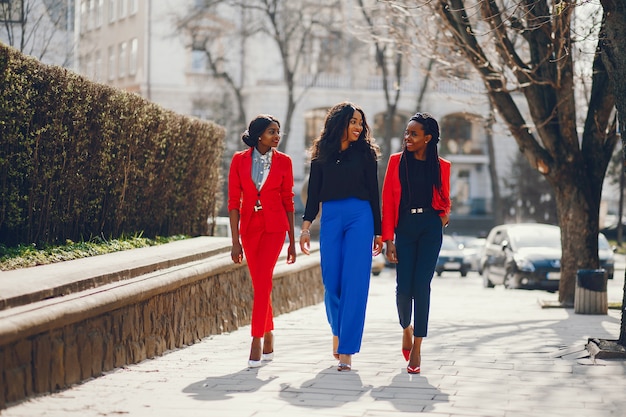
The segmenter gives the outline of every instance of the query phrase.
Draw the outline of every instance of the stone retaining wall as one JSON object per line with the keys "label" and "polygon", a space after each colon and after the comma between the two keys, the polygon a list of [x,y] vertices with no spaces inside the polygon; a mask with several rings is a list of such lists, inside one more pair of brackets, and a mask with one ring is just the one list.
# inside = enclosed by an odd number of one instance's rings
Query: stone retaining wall
{"label": "stone retaining wall", "polygon": [[[53,392],[121,366],[138,362],[196,342],[207,336],[235,330],[239,327],[250,323],[252,300],[252,289],[246,265],[233,265],[228,252],[211,257],[91,289],[10,309],[0,320],[0,410],[11,404],[38,394]],[[275,316],[320,302],[324,299],[318,252],[306,257],[302,255],[294,265],[286,265],[282,258],[274,271],[273,305]]]}

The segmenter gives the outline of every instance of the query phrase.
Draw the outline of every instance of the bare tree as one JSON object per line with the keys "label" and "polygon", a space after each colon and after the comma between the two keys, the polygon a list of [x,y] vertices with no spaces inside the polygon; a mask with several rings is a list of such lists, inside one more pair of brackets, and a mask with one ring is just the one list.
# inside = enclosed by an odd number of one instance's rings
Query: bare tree
{"label": "bare tree", "polygon": [[[386,110],[383,119],[382,138],[376,137],[381,140],[379,144],[383,158],[379,166],[381,178],[386,170],[387,158],[391,152],[391,139],[399,134],[396,130],[396,116],[404,79],[405,60],[407,55],[405,46],[397,41],[408,38],[404,32],[406,28],[406,17],[393,14],[386,14],[384,6],[378,3],[366,5],[364,0],[357,0],[358,6],[366,24],[363,32],[366,37],[365,39],[373,45],[375,50],[375,61],[381,77],[381,87],[385,98]],[[403,33],[392,36],[394,31]],[[404,126],[404,119],[401,126]]]}
{"label": "bare tree", "polygon": [[[457,50],[461,51],[482,78],[491,102],[498,115],[508,126],[520,149],[532,167],[538,170],[554,188],[560,226],[562,230],[562,271],[559,290],[559,301],[564,305],[573,306],[576,270],[586,268],[596,269],[599,265],[597,240],[600,196],[602,185],[608,162],[616,142],[614,110],[615,97],[609,87],[607,73],[598,55],[593,63],[592,85],[588,101],[577,100],[575,80],[576,71],[573,48],[578,39],[572,28],[572,16],[575,10],[574,2],[565,1],[555,4],[542,0],[532,2],[485,0],[439,0],[431,3],[439,17],[439,29]],[[583,130],[579,136],[576,111],[586,105],[587,109]],[[523,109],[518,103],[518,97],[524,99],[529,116],[525,116]],[[407,6],[394,2],[394,7],[411,14]]]}
{"label": "bare tree", "polygon": [[0,1],[0,39],[21,52],[34,57],[49,64],[68,66],[72,63],[73,25],[73,2],[66,0],[12,0],[10,1]]}
{"label": "bare tree", "polygon": [[[227,123],[233,132],[240,132],[244,130],[247,121],[244,104],[243,90],[244,86],[245,67],[242,63],[245,52],[246,39],[252,34],[249,29],[249,18],[243,8],[232,5],[232,13],[229,17],[219,13],[218,6],[230,4],[223,0],[206,1],[202,6],[192,6],[185,15],[176,17],[176,33],[183,33],[185,45],[195,53],[201,53],[205,56],[204,63],[212,78],[221,82],[233,100],[236,114],[231,123]],[[219,107],[224,103],[219,102]]]}
{"label": "bare tree", "polygon": [[[394,22],[393,16],[400,16],[402,21],[401,30],[392,24],[396,29],[390,30],[391,37],[394,38],[394,44],[402,45],[403,54],[421,57],[421,61],[411,60],[416,67],[410,70],[418,70],[422,77],[417,94],[416,111],[422,111],[424,99],[428,91],[431,81],[446,81],[451,80],[461,86],[465,81],[470,81],[474,72],[470,64],[463,61],[459,49],[446,40],[437,24],[431,22],[435,17],[426,6],[426,4],[408,7],[404,3],[400,8],[395,1],[382,2],[387,6],[387,21]],[[479,117],[467,115],[467,117],[483,125],[485,136],[488,171],[491,185],[492,203],[492,211],[496,224],[501,223],[503,218],[500,185],[497,169],[494,138],[494,125],[496,121],[496,115],[491,105],[488,113]],[[472,92],[471,97],[475,101],[477,92]],[[467,106],[473,105],[468,101]]]}
{"label": "bare tree", "polygon": [[[290,138],[291,124],[296,105],[302,98],[308,89],[315,84],[319,75],[324,69],[322,55],[329,51],[320,51],[318,55],[322,65],[317,65],[313,68],[303,68],[304,60],[311,51],[311,43],[313,39],[336,33],[336,27],[341,18],[341,3],[337,0],[303,0],[296,2],[288,0],[249,0],[240,2],[241,6],[250,10],[258,12],[261,18],[258,22],[260,30],[266,33],[273,40],[279,51],[283,72],[283,78],[287,91],[286,115],[281,126],[282,134],[279,150],[284,151]],[[298,86],[298,76],[309,75],[304,83]]]}

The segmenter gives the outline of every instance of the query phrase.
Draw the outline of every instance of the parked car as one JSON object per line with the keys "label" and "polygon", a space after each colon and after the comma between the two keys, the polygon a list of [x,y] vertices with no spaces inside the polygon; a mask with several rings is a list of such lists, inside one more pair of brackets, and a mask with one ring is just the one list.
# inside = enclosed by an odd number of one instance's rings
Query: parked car
{"label": "parked car", "polygon": [[463,262],[469,266],[469,270],[474,271],[479,271],[480,267],[480,262],[485,245],[486,241],[486,238],[471,238],[467,239],[464,239],[461,244],[461,248],[464,256],[464,260]]}
{"label": "parked car", "polygon": [[460,272],[461,276],[465,277],[470,268],[468,264],[464,262],[464,255],[462,251],[461,246],[451,235],[443,235],[442,245],[437,262],[435,270],[436,273],[439,277],[445,271],[456,271]]}
{"label": "parked car", "polygon": [[[500,284],[507,288],[543,289],[550,291],[558,291],[561,269],[561,243],[560,228],[554,225],[521,223],[495,226],[490,232],[487,238],[479,272],[482,271],[483,287],[491,287]],[[599,249],[601,268],[607,269],[607,275],[612,277],[614,268],[613,252],[609,255]],[[609,246],[605,237],[599,234],[599,246]]]}
{"label": "parked car", "polygon": [[615,248],[610,245],[606,237],[603,233],[600,233],[598,243],[598,251],[600,266],[601,268],[606,270],[606,274],[608,279],[614,279]]}

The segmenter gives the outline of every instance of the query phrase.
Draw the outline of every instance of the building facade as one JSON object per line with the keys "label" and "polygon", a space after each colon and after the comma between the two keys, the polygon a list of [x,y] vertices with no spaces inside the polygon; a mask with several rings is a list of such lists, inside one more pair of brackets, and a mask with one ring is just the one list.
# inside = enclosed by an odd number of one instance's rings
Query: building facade
{"label": "building facade", "polygon": [[[198,48],[198,37],[185,27],[198,2],[189,0],[79,0],[76,5],[76,58],[78,71],[93,80],[136,93],[164,107],[183,114],[224,122],[227,113],[234,112],[235,105],[207,61],[206,42]],[[456,224],[467,224],[458,233],[484,233],[493,220],[487,139],[492,136],[497,157],[494,161],[498,175],[507,175],[511,155],[518,148],[506,130],[487,124],[491,110],[480,80],[441,78],[431,80],[418,110],[416,103],[424,80],[422,58],[416,57],[407,62],[403,79],[391,81],[401,86],[391,151],[400,150],[402,135],[408,118],[417,111],[429,111],[440,121],[442,133],[439,153],[452,162],[452,178],[453,218],[461,220]],[[285,151],[293,158],[298,199],[308,173],[307,148],[320,130],[326,110],[335,103],[345,100],[353,101],[363,108],[376,138],[383,133],[382,123],[387,107],[382,88],[382,75],[375,65],[372,46],[348,34],[334,39],[326,33],[311,36],[310,49],[317,58],[303,64],[296,77],[295,90],[297,100]],[[260,113],[271,113],[284,122],[287,112],[287,96],[280,51],[268,35],[260,31],[244,38],[235,36],[247,24],[241,10],[221,6],[202,17],[200,26],[214,33],[211,46],[223,59],[222,70],[229,73],[240,89],[247,120]],[[225,159],[229,159],[233,152],[244,147],[239,139],[241,131],[229,131]],[[354,11],[347,6],[341,13],[349,19],[354,18]],[[320,61],[325,67],[319,72]]]}

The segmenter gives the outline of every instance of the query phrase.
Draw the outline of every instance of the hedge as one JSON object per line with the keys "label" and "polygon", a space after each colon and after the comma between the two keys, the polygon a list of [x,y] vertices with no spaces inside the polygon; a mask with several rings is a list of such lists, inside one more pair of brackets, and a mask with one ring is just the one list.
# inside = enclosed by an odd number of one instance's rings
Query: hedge
{"label": "hedge", "polygon": [[219,170],[225,132],[219,125],[174,113],[146,100],[135,94],[92,82],[63,68],[46,65],[0,43],[0,243],[8,246],[33,243],[52,244],[67,240],[80,241],[96,236],[111,238],[140,233],[147,237],[183,234],[194,236],[206,234],[207,218],[218,210]]}

